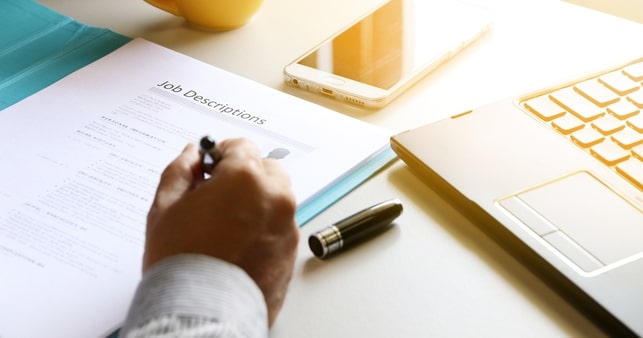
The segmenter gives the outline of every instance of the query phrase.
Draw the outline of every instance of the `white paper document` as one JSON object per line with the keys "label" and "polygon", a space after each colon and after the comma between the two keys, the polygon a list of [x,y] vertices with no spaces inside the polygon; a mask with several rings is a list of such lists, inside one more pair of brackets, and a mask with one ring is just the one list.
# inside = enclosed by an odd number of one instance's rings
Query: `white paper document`
{"label": "white paper document", "polygon": [[108,335],[121,325],[140,276],[146,216],[161,172],[180,152],[188,142],[196,142],[206,134],[218,140],[235,137],[248,137],[259,146],[263,155],[278,158],[289,172],[299,207],[305,205],[328,187],[388,147],[390,132],[274,90],[146,41],[137,39],[47,88],[0,112],[0,265],[3,271],[0,281],[0,337],[96,337]]}

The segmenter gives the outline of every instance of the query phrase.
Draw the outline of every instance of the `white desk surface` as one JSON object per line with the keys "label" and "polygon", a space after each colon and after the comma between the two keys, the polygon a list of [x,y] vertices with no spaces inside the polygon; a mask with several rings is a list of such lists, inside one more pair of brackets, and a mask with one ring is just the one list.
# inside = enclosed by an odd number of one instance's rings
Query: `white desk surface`
{"label": "white desk surface", "polygon": [[[601,336],[599,329],[420,181],[401,161],[397,161],[304,226],[294,276],[285,305],[271,333],[271,337],[342,337],[523,336],[544,337],[567,336]],[[40,0],[43,4],[85,23],[108,28],[131,37],[141,37],[280,90],[308,99],[348,115],[400,132],[486,103],[541,87],[641,55],[643,51],[628,47],[627,42],[642,41],[643,25],[555,0],[474,0],[496,11],[496,24],[490,33],[381,110],[365,111],[286,87],[282,83],[282,67],[377,4],[381,0],[266,0],[255,20],[240,29],[219,33],[200,31],[185,24],[183,20],[161,11],[140,0]],[[326,261],[316,260],[309,251],[306,240],[310,233],[371,204],[394,197],[403,200],[405,210],[391,230],[353,249]]]}

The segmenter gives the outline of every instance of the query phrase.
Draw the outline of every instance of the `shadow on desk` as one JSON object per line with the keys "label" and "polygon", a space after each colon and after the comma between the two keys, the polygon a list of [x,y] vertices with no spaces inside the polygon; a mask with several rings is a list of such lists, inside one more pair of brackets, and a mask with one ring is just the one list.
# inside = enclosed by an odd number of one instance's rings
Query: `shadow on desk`
{"label": "shadow on desk", "polygon": [[[155,21],[151,20],[141,25],[139,32],[120,32],[133,37],[141,36],[148,40],[187,55],[193,55],[192,50],[203,46],[216,45],[215,41],[222,40],[231,40],[242,33],[241,29],[230,31],[216,31],[204,29],[191,24],[181,17],[169,15]],[[212,53],[222,53],[212,46]]]}
{"label": "shadow on desk", "polygon": [[320,259],[312,255],[306,261],[303,268],[303,275],[304,277],[321,272],[330,264],[345,264],[349,266],[353,266],[360,263],[364,255],[371,257],[375,257],[386,253],[386,248],[390,247],[401,240],[401,231],[398,224],[395,222],[389,226],[383,228],[370,235],[354,247],[348,248],[324,259]]}

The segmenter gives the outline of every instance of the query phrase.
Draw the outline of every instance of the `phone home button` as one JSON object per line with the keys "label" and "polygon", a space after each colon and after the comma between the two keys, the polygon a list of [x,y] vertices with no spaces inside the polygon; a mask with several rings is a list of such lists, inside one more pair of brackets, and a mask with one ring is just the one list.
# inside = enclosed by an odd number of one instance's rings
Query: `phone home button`
{"label": "phone home button", "polygon": [[341,85],[345,84],[345,80],[343,80],[343,79],[331,76],[328,76],[323,79],[325,83],[326,83],[334,85]]}

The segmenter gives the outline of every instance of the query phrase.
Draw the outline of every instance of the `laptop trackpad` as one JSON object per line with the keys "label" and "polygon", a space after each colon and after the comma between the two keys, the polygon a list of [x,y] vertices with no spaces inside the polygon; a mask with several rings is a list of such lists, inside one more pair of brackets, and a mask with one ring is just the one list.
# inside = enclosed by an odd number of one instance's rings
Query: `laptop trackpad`
{"label": "laptop trackpad", "polygon": [[579,172],[500,200],[500,205],[512,214],[584,271],[589,272],[619,262],[643,251],[643,212],[628,202],[588,172]]}

